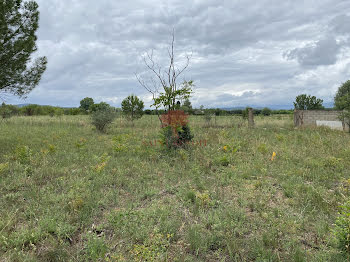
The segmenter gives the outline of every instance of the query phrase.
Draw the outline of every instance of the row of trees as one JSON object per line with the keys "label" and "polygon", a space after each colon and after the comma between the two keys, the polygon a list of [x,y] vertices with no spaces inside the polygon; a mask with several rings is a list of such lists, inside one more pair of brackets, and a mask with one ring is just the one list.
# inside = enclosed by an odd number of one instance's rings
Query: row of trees
{"label": "row of trees", "polygon": [[122,108],[115,108],[104,102],[98,103],[94,103],[93,99],[88,97],[81,100],[79,108],[66,108],[50,106],[33,104],[26,105],[21,107],[13,105],[8,105],[3,102],[0,106],[0,118],[8,118],[12,116],[41,116],[48,115],[53,116],[72,115],[87,114],[92,113],[98,111],[105,111],[110,109],[117,113],[118,112],[123,112],[126,117],[132,121],[139,118],[143,115],[144,104],[136,95],[131,95],[126,98],[122,103]]}
{"label": "row of trees", "polygon": [[[130,95],[123,100],[121,106],[122,106],[121,110],[126,117],[131,121],[133,122],[133,121],[142,117],[144,113],[144,102],[134,95]],[[82,112],[86,114],[92,113],[98,111],[103,111],[112,107],[108,104],[104,102],[99,103],[95,104],[93,99],[88,97],[86,97],[80,101],[80,107],[79,107],[81,111]],[[115,109],[115,111],[119,111],[121,109]]]}
{"label": "row of trees", "polygon": [[[188,110],[184,109],[184,107],[180,107],[179,109],[183,111],[189,115],[208,115],[222,116],[239,115],[241,116],[245,114],[247,110],[247,108],[243,109],[234,109],[230,110],[218,108],[203,108],[205,107],[195,108]],[[273,110],[269,108],[265,107],[267,108],[258,109],[254,109],[254,115],[259,115],[268,116],[274,114],[292,114],[294,110],[284,110],[286,109]],[[146,115],[155,115],[158,113],[163,114],[166,113],[166,110],[158,110],[158,112],[154,110],[148,109],[144,110],[144,111]]]}
{"label": "row of trees", "polygon": [[76,115],[81,114],[81,110],[78,108],[65,108],[50,106],[45,106],[33,104],[28,105],[20,107],[13,105],[8,105],[4,103],[2,103],[0,107],[0,117],[3,118],[8,118],[12,116],[27,116],[42,115],[40,116],[47,115],[53,116],[70,115]]}
{"label": "row of trees", "polygon": [[[136,95],[132,95],[123,100],[121,108],[115,108],[104,102],[98,103],[94,103],[93,99],[88,97],[81,100],[79,108],[66,108],[43,105],[32,104],[20,107],[13,105],[3,103],[0,107],[0,118],[8,118],[12,116],[43,116],[47,115],[51,116],[74,115],[90,114],[101,109],[112,108],[117,113],[123,113],[129,120],[133,121],[143,116],[143,114],[150,115],[164,114],[167,111],[162,109],[156,110],[148,109],[144,110],[144,103]],[[217,116],[240,115],[244,116],[246,113],[246,109],[238,109],[228,110],[217,108],[211,108],[207,109],[202,106],[199,108],[192,108],[191,102],[188,99],[187,102],[175,109],[183,110],[187,115],[213,115]],[[291,114],[293,110],[272,110],[268,108],[264,108],[262,109],[254,109],[254,114],[268,116],[272,114]]]}

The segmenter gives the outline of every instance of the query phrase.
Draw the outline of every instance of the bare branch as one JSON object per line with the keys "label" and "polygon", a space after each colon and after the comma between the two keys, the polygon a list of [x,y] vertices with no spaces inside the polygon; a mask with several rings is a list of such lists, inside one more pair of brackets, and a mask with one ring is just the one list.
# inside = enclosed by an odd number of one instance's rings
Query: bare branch
{"label": "bare branch", "polygon": [[[191,56],[186,53],[186,61],[183,67],[178,68],[176,63],[175,46],[175,31],[173,28],[172,34],[172,38],[169,46],[167,49],[169,59],[169,63],[167,67],[163,68],[156,63],[153,56],[153,49],[151,52],[147,52],[143,57],[143,61],[146,66],[153,74],[156,78],[151,78],[151,82],[153,87],[152,89],[148,84],[143,78],[138,75],[136,76],[139,83],[149,92],[153,95],[154,101],[157,97],[158,91],[158,87],[162,87],[167,96],[169,96],[170,101],[165,103],[169,109],[175,108],[178,81],[179,76],[186,70],[189,65],[190,60]],[[159,82],[158,86],[156,83]]]}
{"label": "bare branch", "polygon": [[140,76],[135,73],[135,77],[136,77],[140,85],[144,87],[147,91],[153,94],[154,93],[154,89],[153,91]]}
{"label": "bare branch", "polygon": [[[147,54],[148,61],[144,56],[143,59],[145,64],[156,76],[160,81],[164,88],[166,85],[166,83],[162,76],[161,71],[161,67],[157,66],[156,67],[156,65],[153,59],[153,49],[151,54],[147,53],[149,52],[145,53]],[[158,69],[156,68],[157,67],[158,67]]]}

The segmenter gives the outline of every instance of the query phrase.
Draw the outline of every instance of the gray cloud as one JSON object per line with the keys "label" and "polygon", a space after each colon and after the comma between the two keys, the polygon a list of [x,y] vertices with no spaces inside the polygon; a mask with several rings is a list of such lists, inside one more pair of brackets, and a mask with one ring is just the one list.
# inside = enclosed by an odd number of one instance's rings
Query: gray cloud
{"label": "gray cloud", "polygon": [[337,56],[339,52],[341,47],[333,36],[328,36],[318,41],[310,44],[308,44],[301,48],[296,48],[292,50],[285,53],[285,57],[290,60],[295,59],[303,66],[310,66],[329,65],[334,64],[337,60]]}
{"label": "gray cloud", "polygon": [[339,34],[348,35],[350,34],[350,30],[349,26],[350,22],[350,15],[342,14],[340,15],[338,15],[331,21],[330,26],[331,30]]}
{"label": "gray cloud", "polygon": [[[331,101],[337,86],[344,82],[349,74],[349,42],[350,2],[340,0],[302,1],[254,0],[240,1],[196,0],[189,3],[181,0],[122,1],[102,0],[37,0],[41,11],[38,39],[39,55],[46,55],[49,61],[48,68],[40,84],[29,96],[26,102],[67,106],[77,106],[82,98],[89,96],[98,101],[106,101],[118,107],[123,98],[132,93],[139,95],[150,105],[150,96],[138,83],[134,75],[137,72],[147,76],[148,72],[142,62],[141,57],[146,51],[155,50],[155,56],[160,65],[167,65],[167,50],[172,29],[175,28],[177,60],[181,62],[181,56],[187,52],[193,52],[190,66],[183,76],[186,79],[193,79],[197,86],[192,101],[195,106],[203,105],[216,107],[223,106],[267,105],[282,104],[291,105],[295,96],[303,92],[319,96],[326,101]],[[11,97],[8,102],[23,102]]]}
{"label": "gray cloud", "polygon": [[306,44],[302,47],[296,48],[288,51],[284,53],[284,58],[291,60],[295,59],[303,66],[310,66],[331,65],[337,62],[337,57],[340,52],[342,47],[345,47],[349,45],[349,37],[350,31],[348,26],[347,26],[350,22],[350,16],[345,14],[340,14],[342,15],[337,15],[329,21],[327,25],[324,29],[325,33],[321,31],[320,33],[321,39]]}

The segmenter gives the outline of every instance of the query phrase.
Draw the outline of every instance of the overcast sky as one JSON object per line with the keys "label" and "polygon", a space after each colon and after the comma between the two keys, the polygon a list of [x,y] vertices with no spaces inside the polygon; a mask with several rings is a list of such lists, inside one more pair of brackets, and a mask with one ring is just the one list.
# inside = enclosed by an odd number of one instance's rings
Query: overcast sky
{"label": "overcast sky", "polygon": [[350,78],[350,0],[295,0],[291,1],[271,0],[244,0],[239,1],[201,0],[188,1],[178,0],[131,0],[127,1],[101,0],[36,0],[40,7],[40,27],[38,33],[38,41],[39,55],[45,55],[48,59],[48,67],[38,87],[34,89],[25,101],[8,98],[8,102],[17,103],[33,103],[66,106],[78,106],[81,99],[85,97],[92,97],[96,102],[105,101],[117,107],[127,95],[133,93],[139,96],[150,106],[151,97],[138,83],[135,77],[135,73],[147,75],[147,71],[142,61],[142,55],[151,50],[155,50],[155,59],[161,65],[167,65],[167,48],[171,40],[171,31],[175,30],[175,44],[177,61],[181,64],[186,53],[191,53],[192,57],[188,69],[183,76],[186,80],[192,79],[196,85],[195,92],[191,100],[194,106],[216,107],[292,105],[296,95],[303,93],[311,94],[323,99],[325,103],[331,102],[339,85]]}

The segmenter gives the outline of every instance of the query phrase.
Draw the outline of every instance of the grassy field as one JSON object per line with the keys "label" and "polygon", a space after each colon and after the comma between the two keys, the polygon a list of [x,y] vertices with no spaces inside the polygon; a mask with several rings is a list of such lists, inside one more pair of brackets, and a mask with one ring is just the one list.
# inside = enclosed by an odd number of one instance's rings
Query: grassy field
{"label": "grassy field", "polygon": [[[153,116],[145,116],[133,126],[121,119],[116,120],[106,134],[98,133],[91,125],[87,116],[57,117],[14,117],[0,124],[0,261],[347,261],[348,257],[338,249],[333,230],[339,208],[349,198],[350,176],[350,135],[346,133],[324,129],[294,129],[291,116],[275,116],[256,118],[256,128],[251,130],[239,117],[217,117],[215,126],[206,127],[202,116],[191,117],[190,125],[195,136],[195,143],[190,148],[169,152],[155,140],[159,137],[159,120]],[[277,153],[271,161],[273,152]]]}

